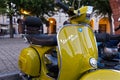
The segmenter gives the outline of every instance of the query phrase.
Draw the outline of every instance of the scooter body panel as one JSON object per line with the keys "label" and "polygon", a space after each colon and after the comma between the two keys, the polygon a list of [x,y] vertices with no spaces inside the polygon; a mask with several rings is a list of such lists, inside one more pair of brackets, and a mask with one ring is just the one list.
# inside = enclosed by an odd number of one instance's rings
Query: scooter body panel
{"label": "scooter body panel", "polygon": [[33,76],[39,76],[40,74],[39,70],[40,72],[40,66],[41,66],[38,54],[37,53],[33,48],[29,47],[28,47],[26,48],[25,48],[21,51],[18,62],[18,65],[22,72],[24,72],[26,74]]}
{"label": "scooter body panel", "polygon": [[120,80],[120,71],[116,70],[115,70],[101,69],[100,70],[96,70],[87,74],[86,74],[83,76],[81,76],[83,77],[78,80]]}
{"label": "scooter body panel", "polygon": [[48,72],[45,65],[43,58],[44,54],[49,50],[53,48],[55,48],[55,46],[51,47],[42,46],[36,45],[31,45],[28,47],[23,49],[20,54],[18,64],[19,62],[19,67],[22,72],[33,77],[37,77],[32,80],[36,79],[35,80],[37,79],[38,80],[40,79],[41,80],[53,80],[53,78],[48,76],[47,73]]}
{"label": "scooter body panel", "polygon": [[33,45],[31,46],[36,49],[38,52],[40,57],[41,63],[41,67],[40,76],[32,79],[33,80],[54,80],[54,78],[49,76],[48,74],[47,76],[48,71],[46,66],[45,63],[45,59],[44,58],[45,54],[47,54],[49,50],[54,49],[56,49],[56,46],[50,46],[52,47],[48,46],[41,46],[37,45],[39,46]]}
{"label": "scooter body panel", "polygon": [[[97,48],[96,41],[94,37],[94,33],[92,31],[88,26],[84,25],[68,25],[64,27],[59,31],[58,36],[58,43],[60,54],[60,71],[59,75],[58,80],[77,80],[79,76],[80,76],[86,71],[90,69],[92,69],[96,68],[97,65],[96,64],[97,56],[98,58],[97,51],[98,53]],[[90,63],[90,59],[93,58],[94,58],[94,65],[93,67]]]}

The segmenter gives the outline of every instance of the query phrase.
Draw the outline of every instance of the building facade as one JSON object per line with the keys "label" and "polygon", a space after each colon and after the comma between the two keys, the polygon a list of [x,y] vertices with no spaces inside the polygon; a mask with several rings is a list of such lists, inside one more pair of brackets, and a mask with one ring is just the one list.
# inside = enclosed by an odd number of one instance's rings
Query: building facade
{"label": "building facade", "polygon": [[[117,20],[120,18],[120,0],[110,0],[110,4],[112,9],[113,15],[113,17],[114,21],[113,19],[114,23],[114,27],[116,28],[120,25],[120,21]],[[120,30],[119,30],[114,33],[119,34],[120,34]]]}

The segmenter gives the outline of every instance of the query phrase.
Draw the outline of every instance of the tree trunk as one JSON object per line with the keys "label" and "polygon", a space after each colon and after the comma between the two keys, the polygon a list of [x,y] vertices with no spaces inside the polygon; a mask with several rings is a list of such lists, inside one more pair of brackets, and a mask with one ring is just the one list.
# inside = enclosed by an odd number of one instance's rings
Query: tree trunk
{"label": "tree trunk", "polygon": [[10,21],[9,25],[10,23],[10,38],[14,38],[13,29],[12,17],[11,14],[9,17]]}
{"label": "tree trunk", "polygon": [[9,14],[9,18],[10,30],[10,38],[13,38],[14,37],[13,33],[13,29],[12,16],[11,9],[12,5],[11,7],[11,2],[8,2],[9,7],[10,11]]}

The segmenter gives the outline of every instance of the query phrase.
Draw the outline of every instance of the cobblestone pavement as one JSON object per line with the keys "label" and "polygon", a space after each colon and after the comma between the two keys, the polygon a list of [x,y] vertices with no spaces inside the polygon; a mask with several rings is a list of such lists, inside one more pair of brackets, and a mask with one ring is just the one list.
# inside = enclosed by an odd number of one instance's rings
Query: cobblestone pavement
{"label": "cobblestone pavement", "polygon": [[18,71],[18,63],[17,63],[18,61],[18,57],[20,53],[21,49],[23,49],[23,48],[28,46],[28,44],[24,42],[24,40],[22,38],[18,37],[16,38],[0,38],[0,74],[5,73],[13,72]]}

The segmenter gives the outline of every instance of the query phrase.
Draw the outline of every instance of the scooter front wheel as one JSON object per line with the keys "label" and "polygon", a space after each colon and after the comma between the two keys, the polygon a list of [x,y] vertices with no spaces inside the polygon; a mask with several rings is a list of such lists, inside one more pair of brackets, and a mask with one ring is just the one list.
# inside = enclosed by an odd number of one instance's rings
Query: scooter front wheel
{"label": "scooter front wheel", "polygon": [[120,80],[120,71],[116,70],[102,69],[98,70],[96,70],[92,72],[86,74],[81,78],[78,80]]}

